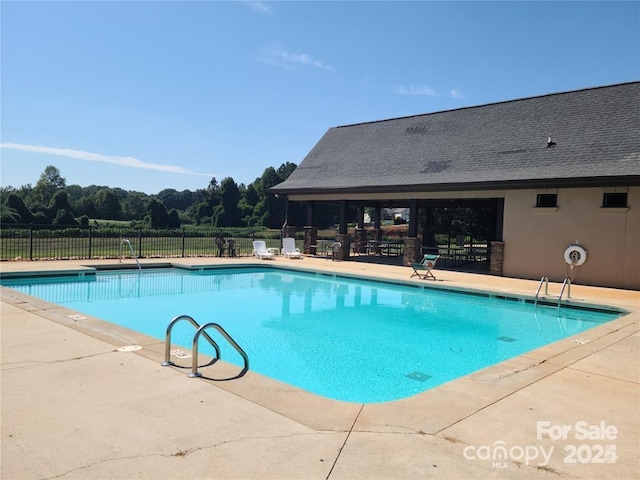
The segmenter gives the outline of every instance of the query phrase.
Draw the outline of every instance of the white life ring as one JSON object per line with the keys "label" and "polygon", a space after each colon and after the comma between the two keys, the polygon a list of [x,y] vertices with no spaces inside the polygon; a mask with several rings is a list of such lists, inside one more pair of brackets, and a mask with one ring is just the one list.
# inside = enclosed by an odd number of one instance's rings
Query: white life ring
{"label": "white life ring", "polygon": [[566,263],[574,267],[582,265],[586,261],[587,255],[587,251],[582,247],[578,245],[571,245],[564,251],[564,258]]}

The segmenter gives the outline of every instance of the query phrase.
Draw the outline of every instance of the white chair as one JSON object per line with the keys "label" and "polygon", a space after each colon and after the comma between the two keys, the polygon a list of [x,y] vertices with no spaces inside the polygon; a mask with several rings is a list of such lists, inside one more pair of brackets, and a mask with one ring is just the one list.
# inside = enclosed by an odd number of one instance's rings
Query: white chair
{"label": "white chair", "polygon": [[255,240],[257,241],[253,241],[253,254],[260,259],[274,259],[274,254],[267,249],[265,241],[261,241]]}
{"label": "white chair", "polygon": [[299,248],[296,248],[295,243],[295,239],[290,237],[282,239],[283,247],[281,253],[284,256],[288,258],[301,258],[301,254]]}

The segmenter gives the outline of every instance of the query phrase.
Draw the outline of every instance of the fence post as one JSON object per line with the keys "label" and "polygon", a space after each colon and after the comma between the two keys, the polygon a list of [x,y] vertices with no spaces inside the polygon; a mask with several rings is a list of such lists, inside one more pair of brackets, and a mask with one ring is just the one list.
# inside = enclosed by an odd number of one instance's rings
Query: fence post
{"label": "fence post", "polygon": [[142,229],[140,226],[138,229],[138,258],[142,258]]}
{"label": "fence post", "polygon": [[29,257],[32,262],[33,259],[33,224],[30,224],[29,237]]}
{"label": "fence post", "polygon": [[92,257],[92,228],[90,224],[88,227],[88,258],[91,259]]}
{"label": "fence post", "polygon": [[182,228],[182,258],[186,257],[185,256],[185,230],[186,229]]}

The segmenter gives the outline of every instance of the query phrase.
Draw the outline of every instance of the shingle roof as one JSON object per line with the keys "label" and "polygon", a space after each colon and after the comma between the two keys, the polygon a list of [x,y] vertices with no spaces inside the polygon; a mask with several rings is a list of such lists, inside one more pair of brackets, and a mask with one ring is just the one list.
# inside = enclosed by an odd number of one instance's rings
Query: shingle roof
{"label": "shingle roof", "polygon": [[[344,189],[352,191],[413,190],[440,190],[456,188],[484,188],[539,184],[640,184],[640,82],[621,84],[394,119],[330,128],[286,181],[270,189],[275,193],[304,193],[338,191]],[[557,144],[551,148],[547,147],[548,136]]]}

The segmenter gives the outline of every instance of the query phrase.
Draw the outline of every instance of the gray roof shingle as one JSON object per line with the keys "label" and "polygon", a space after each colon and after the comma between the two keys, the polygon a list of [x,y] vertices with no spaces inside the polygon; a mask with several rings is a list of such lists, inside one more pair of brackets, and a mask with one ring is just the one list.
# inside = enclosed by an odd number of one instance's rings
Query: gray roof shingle
{"label": "gray roof shingle", "polygon": [[[330,128],[287,180],[271,189],[275,193],[306,193],[335,191],[344,189],[356,191],[405,190],[440,190],[456,188],[500,187],[530,184],[603,184],[614,181],[640,185],[640,81],[622,84],[555,94],[408,117]],[[553,148],[546,148],[549,135],[556,144]]]}

